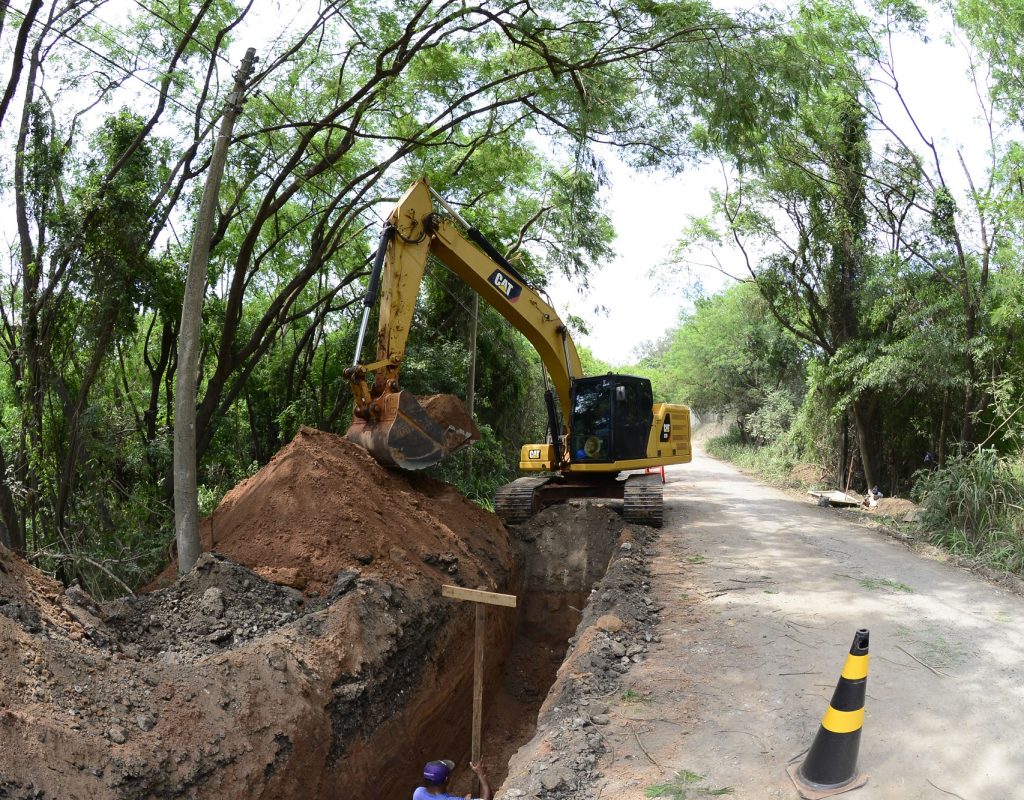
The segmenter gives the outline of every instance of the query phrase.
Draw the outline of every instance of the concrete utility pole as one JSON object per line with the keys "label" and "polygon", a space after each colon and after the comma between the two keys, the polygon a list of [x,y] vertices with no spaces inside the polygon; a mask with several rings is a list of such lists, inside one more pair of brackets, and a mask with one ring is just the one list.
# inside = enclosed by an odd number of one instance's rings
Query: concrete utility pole
{"label": "concrete utility pole", "polygon": [[196,438],[196,409],[200,334],[211,238],[219,191],[234,123],[242,108],[243,92],[256,60],[254,48],[249,48],[235,77],[234,87],[226,102],[220,129],[214,147],[197,221],[186,280],[178,344],[174,428],[174,490],[175,528],[179,562],[178,574],[187,573],[197,561],[200,551],[198,519]]}

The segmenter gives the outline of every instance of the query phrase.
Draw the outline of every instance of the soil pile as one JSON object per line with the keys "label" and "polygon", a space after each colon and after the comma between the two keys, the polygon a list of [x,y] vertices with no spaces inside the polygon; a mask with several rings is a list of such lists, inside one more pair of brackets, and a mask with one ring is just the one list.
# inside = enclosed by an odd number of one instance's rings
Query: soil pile
{"label": "soil pile", "polygon": [[900,519],[904,519],[908,514],[912,514],[919,509],[912,501],[903,498],[893,497],[891,498],[881,498],[878,502],[876,507],[871,510],[880,515]]}
{"label": "soil pile", "polygon": [[789,480],[797,484],[814,488],[818,488],[827,484],[827,470],[820,465],[811,463],[797,463],[791,470],[789,476]]}
{"label": "soil pile", "polygon": [[416,399],[429,416],[434,419],[444,430],[451,426],[468,434],[470,439],[475,441],[480,439],[480,433],[467,409],[458,397],[448,394],[438,394],[427,396],[420,396]]}
{"label": "soil pile", "polygon": [[[454,488],[422,475],[383,468],[360,447],[340,437],[304,426],[289,445],[279,451],[263,469],[228,492],[214,513],[201,524],[203,550],[213,550],[251,568],[270,579],[323,596],[329,592],[339,571],[353,570],[399,583],[423,576],[474,587],[487,581],[486,568],[473,551],[478,546],[490,551],[507,547],[507,537],[497,518],[466,501]],[[177,564],[172,564],[160,577],[165,584],[175,579]]]}
{"label": "soil pile", "polygon": [[[329,798],[365,794],[399,797],[425,760],[456,751],[471,710],[473,608],[440,597],[440,584],[451,583],[504,591],[512,580],[514,556],[500,521],[435,480],[386,471],[356,446],[329,434],[304,428],[265,468],[230,492],[203,529],[208,552],[189,575],[172,584],[173,566],[163,577],[166,589],[100,606],[76,588],[66,590],[6,551],[0,559],[0,798]],[[497,670],[507,649],[511,620],[496,619],[487,631]],[[271,581],[305,587],[305,593]]]}

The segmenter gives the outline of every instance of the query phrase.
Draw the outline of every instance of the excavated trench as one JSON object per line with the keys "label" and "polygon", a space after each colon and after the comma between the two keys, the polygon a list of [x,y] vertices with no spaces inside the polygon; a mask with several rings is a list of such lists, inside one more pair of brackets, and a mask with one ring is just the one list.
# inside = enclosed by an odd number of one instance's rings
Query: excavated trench
{"label": "excavated trench", "polygon": [[[539,713],[553,686],[571,641],[577,632],[593,589],[603,577],[624,529],[621,516],[604,503],[575,502],[548,508],[524,524],[510,528],[517,555],[517,567],[511,589],[518,597],[518,609],[488,608],[484,722],[481,751],[494,789],[506,779],[510,759],[536,732]],[[461,671],[456,684],[437,688],[439,693],[447,693],[445,738],[452,742],[453,750],[415,748],[418,756],[406,765],[394,765],[409,777],[384,796],[392,800],[407,800],[418,783],[418,774],[424,760],[453,757],[459,766],[452,784],[458,792],[468,792],[472,775],[467,766],[471,736],[469,671]],[[472,629],[466,626],[469,635],[460,645],[462,658],[472,653]]]}

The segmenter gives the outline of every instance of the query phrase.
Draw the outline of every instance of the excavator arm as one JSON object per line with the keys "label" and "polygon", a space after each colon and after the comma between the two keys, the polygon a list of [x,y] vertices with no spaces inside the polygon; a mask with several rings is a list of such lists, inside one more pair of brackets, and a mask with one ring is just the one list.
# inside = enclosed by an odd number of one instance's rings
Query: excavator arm
{"label": "excavator arm", "polygon": [[[373,270],[354,364],[346,371],[355,399],[353,424],[346,435],[366,448],[378,461],[412,470],[429,466],[470,441],[473,435],[460,425],[462,415],[448,408],[430,409],[400,387],[399,377],[416,303],[428,258],[431,254],[479,294],[531,342],[547,370],[564,419],[570,417],[572,380],[583,376],[579,357],[568,331],[554,310],[473,226],[469,226],[430,188],[426,178],[416,181],[402,197],[389,215]],[[380,304],[376,360],[366,364],[359,363],[369,312],[379,288]],[[434,198],[468,231],[468,240],[452,221],[435,213]],[[372,386],[367,379],[371,372],[374,377]],[[549,417],[555,417],[549,402]]]}

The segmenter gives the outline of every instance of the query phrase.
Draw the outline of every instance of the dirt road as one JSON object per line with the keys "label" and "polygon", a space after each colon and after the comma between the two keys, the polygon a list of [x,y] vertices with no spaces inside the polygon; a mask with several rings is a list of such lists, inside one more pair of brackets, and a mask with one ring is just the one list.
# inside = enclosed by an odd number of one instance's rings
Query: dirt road
{"label": "dirt road", "polygon": [[600,797],[643,798],[652,786],[662,786],[662,796],[693,799],[730,788],[734,798],[798,798],[784,768],[810,745],[831,696],[856,628],[870,628],[870,670],[859,766],[870,782],[849,796],[858,800],[974,799],[1005,800],[1024,797],[1024,739],[1018,726],[1024,702],[1024,600],[949,564],[922,555],[843,514],[766,487],[730,467],[698,454],[693,464],[668,470],[666,520],[652,565],[652,593],[662,610],[658,642],[645,660],[628,671],[624,692],[613,699]]}

